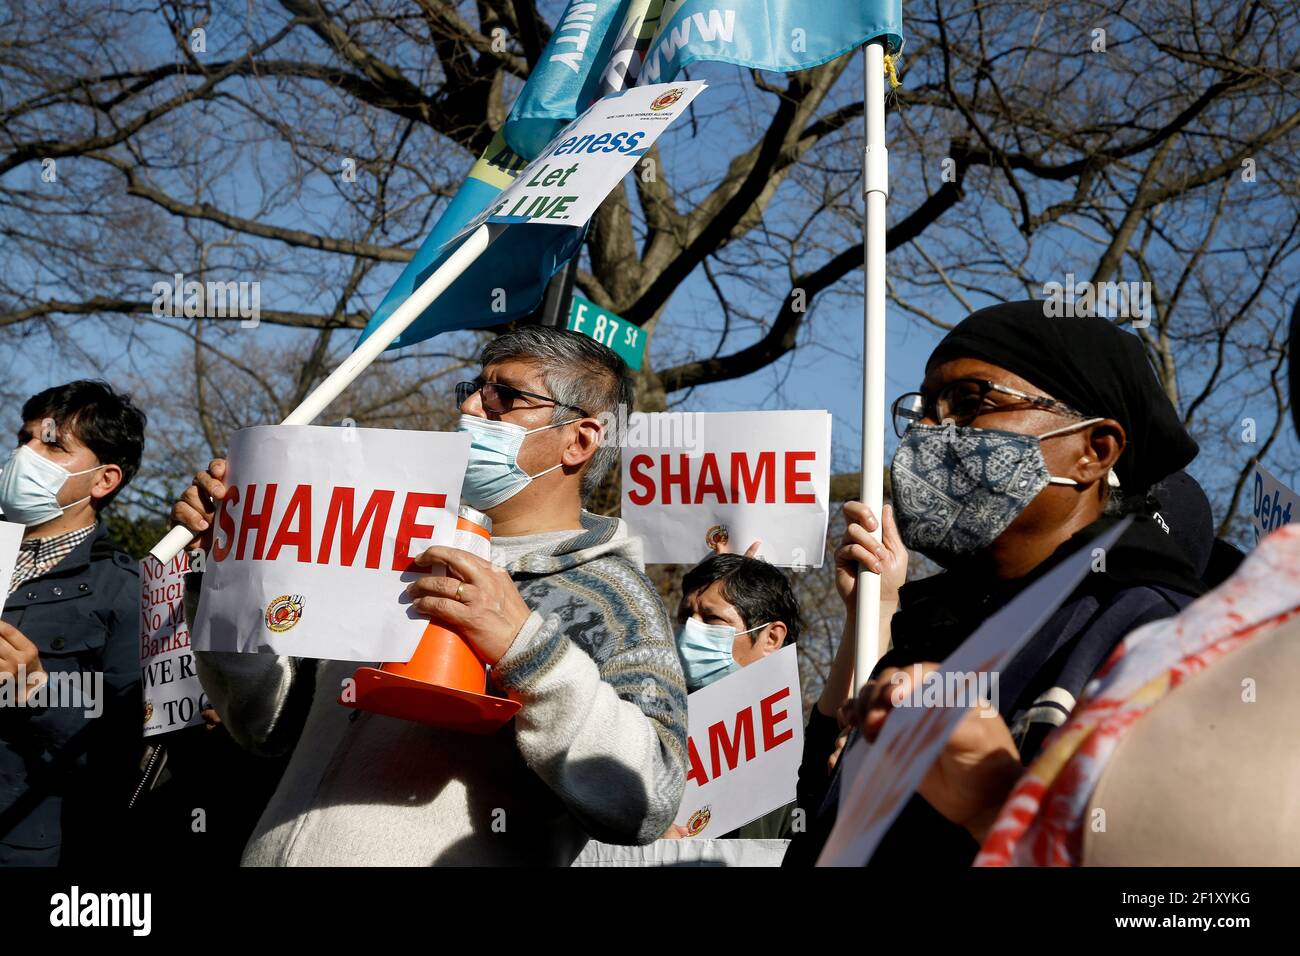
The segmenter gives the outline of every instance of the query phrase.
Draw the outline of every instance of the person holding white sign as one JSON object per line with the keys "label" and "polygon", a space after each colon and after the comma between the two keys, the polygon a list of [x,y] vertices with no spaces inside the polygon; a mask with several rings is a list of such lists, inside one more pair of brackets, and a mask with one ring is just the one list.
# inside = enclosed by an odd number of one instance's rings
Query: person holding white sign
{"label": "person holding white sign", "polygon": [[[902,544],[933,559],[945,572],[903,585],[889,628],[890,649],[846,717],[872,739],[892,708],[917,699],[928,675],[988,618],[1050,569],[1126,517],[1132,521],[1115,546],[1096,555],[1090,574],[1000,674],[972,675],[955,706],[995,705],[992,720],[973,714],[950,740],[931,776],[891,827],[872,859],[887,866],[906,858],[934,865],[969,865],[1023,762],[1032,761],[1047,734],[1066,719],[1083,687],[1115,645],[1134,627],[1175,614],[1205,590],[1188,556],[1152,515],[1154,486],[1189,463],[1198,450],[1154,374],[1139,338],[1098,317],[1049,318],[1038,301],[993,305],[969,315],[946,336],[929,358],[921,389],[894,402],[894,417],[900,443],[893,462],[891,494]],[[815,860],[834,815],[830,807],[786,856],[791,865]]]}
{"label": "person holding white sign", "polygon": [[[272,753],[292,748],[290,763],[244,854],[245,865],[569,865],[590,837],[614,843],[650,843],[670,826],[684,791],[686,734],[685,690],[666,611],[641,567],[639,544],[619,520],[589,514],[581,506],[619,454],[616,446],[602,444],[600,417],[632,402],[631,380],[625,364],[612,350],[576,333],[530,325],[500,336],[484,347],[481,375],[457,388],[461,429],[473,436],[462,500],[492,517],[492,563],[450,548],[431,548],[417,561],[426,568],[444,562],[451,571],[422,577],[407,587],[415,609],[466,638],[489,665],[493,684],[523,705],[512,724],[491,736],[474,736],[342,707],[335,700],[356,665],[264,655],[196,653],[202,682],[233,735],[244,745]],[[204,540],[224,491],[225,462],[214,462],[176,506],[174,517]]]}
{"label": "person holding white sign", "polygon": [[[1149,624],[1129,634],[1111,655],[1062,729],[1017,783],[989,831],[975,864],[982,866],[1098,865],[1105,866],[1294,866],[1300,863],[1300,821],[1293,809],[1300,783],[1300,755],[1292,732],[1300,718],[1294,687],[1300,676],[1300,526],[1285,523],[1268,534],[1228,580],[1174,617]],[[1293,425],[1300,436],[1300,301],[1293,311],[1289,341],[1289,378]]]}
{"label": "person holding white sign", "polygon": [[[689,692],[694,692],[797,641],[801,627],[801,612],[786,575],[768,563],[752,556],[721,553],[708,557],[686,573],[682,581],[682,597],[678,608],[676,642]],[[727,837],[765,839],[788,837],[796,804],[792,802],[722,836]],[[667,835],[680,837],[682,828],[673,827]],[[809,748],[805,735],[805,755]]]}

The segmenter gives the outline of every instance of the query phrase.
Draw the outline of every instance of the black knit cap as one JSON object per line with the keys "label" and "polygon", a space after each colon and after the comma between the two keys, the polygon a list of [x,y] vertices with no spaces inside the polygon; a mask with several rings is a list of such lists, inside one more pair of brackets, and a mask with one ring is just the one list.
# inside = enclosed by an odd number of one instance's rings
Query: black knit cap
{"label": "black knit cap", "polygon": [[1114,419],[1124,428],[1128,444],[1114,468],[1126,493],[1140,494],[1165,477],[1184,468],[1198,454],[1198,446],[1183,425],[1158,380],[1138,337],[1119,328],[1107,319],[1095,316],[1058,318],[1045,315],[1043,301],[1027,300],[998,304],[974,312],[956,326],[938,345],[927,362],[927,371],[938,364],[958,358],[977,358],[1013,373],[1088,416]]}

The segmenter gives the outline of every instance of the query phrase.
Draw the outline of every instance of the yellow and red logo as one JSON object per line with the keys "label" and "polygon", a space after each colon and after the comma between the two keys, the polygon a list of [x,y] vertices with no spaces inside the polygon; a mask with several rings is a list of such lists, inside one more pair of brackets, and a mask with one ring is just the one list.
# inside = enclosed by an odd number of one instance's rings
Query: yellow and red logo
{"label": "yellow and red logo", "polygon": [[303,599],[301,595],[281,595],[270,602],[267,607],[265,617],[266,626],[273,632],[280,633],[287,631],[294,627],[302,617],[303,609]]}
{"label": "yellow and red logo", "polygon": [[686,828],[688,836],[694,837],[704,830],[710,821],[711,817],[711,806],[707,805],[695,811],[688,819],[686,823]]}
{"label": "yellow and red logo", "polygon": [[716,525],[709,528],[705,536],[706,547],[712,550],[718,547],[727,545],[729,542],[729,529],[724,525]]}
{"label": "yellow and red logo", "polygon": [[154,704],[150,701],[146,701],[144,705],[144,723],[147,725],[152,718],[154,711]]}
{"label": "yellow and red logo", "polygon": [[653,111],[660,111],[671,106],[681,98],[685,91],[683,88],[675,88],[667,91],[653,100],[649,107]]}

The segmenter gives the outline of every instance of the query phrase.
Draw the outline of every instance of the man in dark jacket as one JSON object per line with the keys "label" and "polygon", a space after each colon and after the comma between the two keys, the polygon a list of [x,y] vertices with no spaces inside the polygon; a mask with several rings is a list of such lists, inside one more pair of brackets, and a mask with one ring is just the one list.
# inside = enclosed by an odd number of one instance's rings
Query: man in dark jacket
{"label": "man in dark jacket", "polygon": [[0,508],[6,521],[24,524],[23,538],[0,624],[0,773],[0,865],[51,865],[93,860],[125,843],[125,814],[142,750],[138,628],[139,586],[136,562],[109,541],[99,514],[139,469],[146,421],[145,414],[103,382],[77,381],[43,391],[24,404],[17,446],[0,471]]}

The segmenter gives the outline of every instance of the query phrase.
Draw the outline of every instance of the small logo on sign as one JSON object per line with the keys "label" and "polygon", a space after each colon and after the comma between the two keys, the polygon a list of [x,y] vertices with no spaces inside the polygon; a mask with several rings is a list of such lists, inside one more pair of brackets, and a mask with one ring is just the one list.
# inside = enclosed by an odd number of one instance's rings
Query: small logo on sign
{"label": "small logo on sign", "polygon": [[660,111],[671,106],[681,98],[685,91],[683,88],[675,88],[665,92],[658,97],[651,103],[650,107],[652,111]]}
{"label": "small logo on sign", "polygon": [[302,617],[303,609],[303,599],[301,595],[282,595],[271,601],[267,608],[265,616],[266,625],[272,632],[281,633],[287,631],[294,627]]}
{"label": "small logo on sign", "polygon": [[146,701],[144,705],[144,723],[147,725],[153,717],[154,711],[154,704],[150,701]]}
{"label": "small logo on sign", "polygon": [[694,837],[703,831],[707,826],[711,818],[711,804],[706,806],[694,812],[688,819],[686,823],[686,828],[688,836]]}
{"label": "small logo on sign", "polygon": [[712,550],[718,547],[722,547],[727,545],[729,541],[729,533],[728,528],[724,525],[716,525],[709,528],[706,534],[705,539],[706,547]]}

